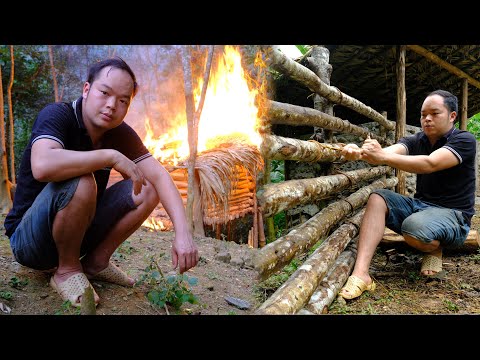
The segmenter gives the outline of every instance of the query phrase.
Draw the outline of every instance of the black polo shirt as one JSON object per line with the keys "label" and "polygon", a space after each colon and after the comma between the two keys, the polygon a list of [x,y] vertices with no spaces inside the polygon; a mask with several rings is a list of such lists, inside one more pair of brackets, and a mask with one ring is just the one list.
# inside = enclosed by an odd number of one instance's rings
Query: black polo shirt
{"label": "black polo shirt", "polygon": [[[31,149],[34,142],[40,139],[46,138],[54,140],[61,144],[64,149],[80,151],[86,151],[93,150],[93,145],[84,124],[82,114],[82,97],[71,103],[59,102],[48,105],[40,111],[33,125],[32,132],[28,145],[25,149],[22,158],[17,178],[17,187],[15,193],[13,206],[5,220],[6,235],[9,237],[13,234],[23,215],[32,204],[39,193],[46,186],[47,182],[39,182],[33,177],[31,167]],[[101,149],[115,149],[136,163],[151,155],[136,132],[127,123],[123,122],[119,126],[106,132],[101,140]],[[106,188],[111,168],[98,169],[94,174],[97,184],[97,200],[102,196]]]}
{"label": "black polo shirt", "polygon": [[428,174],[417,174],[417,178],[415,198],[444,207],[450,208],[462,211],[466,220],[470,224],[474,213],[475,197],[475,183],[476,171],[475,167],[476,147],[476,139],[470,132],[457,129],[454,127],[449,131],[432,146],[423,131],[419,132],[412,136],[401,138],[398,142],[406,147],[408,155],[429,155],[434,151],[442,147],[452,152],[459,159],[459,164],[450,168]]}

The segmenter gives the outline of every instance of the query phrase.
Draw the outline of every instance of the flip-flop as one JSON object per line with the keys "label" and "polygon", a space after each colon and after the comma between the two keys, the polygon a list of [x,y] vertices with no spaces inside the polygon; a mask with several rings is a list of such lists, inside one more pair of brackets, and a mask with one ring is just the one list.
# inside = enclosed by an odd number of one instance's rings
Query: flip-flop
{"label": "flip-flop", "polygon": [[[57,292],[61,296],[64,301],[70,301],[71,305],[75,307],[80,307],[81,305],[80,297],[83,295],[86,288],[91,287],[91,285],[88,279],[84,273],[78,273],[68,278],[66,281],[59,284],[56,283],[53,276],[52,276],[50,280],[50,284]],[[98,299],[99,298],[92,286],[94,294],[94,298]],[[98,306],[98,301],[96,301],[94,306]]]}
{"label": "flip-flop", "polygon": [[131,283],[130,277],[123,271],[118,267],[110,261],[107,267],[103,270],[93,276],[89,277],[89,279],[94,280],[108,282],[120,285],[122,286],[133,287],[135,282]]}
{"label": "flip-flop", "polygon": [[[442,263],[443,263],[441,255],[438,257],[433,255],[427,254],[425,254],[422,260],[421,268],[420,272],[422,276],[427,276],[425,277],[433,276],[442,271]],[[422,272],[427,271],[427,270],[436,272],[433,274],[425,274]]]}
{"label": "flip-flop", "polygon": [[[352,299],[358,297],[365,291],[374,291],[376,287],[375,283],[372,279],[372,283],[368,285],[360,278],[354,275],[350,275],[346,283],[339,293],[340,296],[346,299]],[[344,293],[345,289],[349,293]]]}

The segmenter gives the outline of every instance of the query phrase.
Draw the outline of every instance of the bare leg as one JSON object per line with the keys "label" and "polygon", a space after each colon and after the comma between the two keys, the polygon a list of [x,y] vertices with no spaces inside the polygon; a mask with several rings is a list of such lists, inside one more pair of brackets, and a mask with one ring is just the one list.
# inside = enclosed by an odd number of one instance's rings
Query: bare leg
{"label": "bare leg", "polygon": [[95,212],[96,202],[96,183],[92,174],[88,174],[81,177],[76,191],[68,205],[56,214],[53,224],[53,237],[57,248],[59,259],[59,263],[54,276],[55,282],[59,285],[73,275],[83,272],[82,266],[79,259],[80,255],[80,248],[85,232],[93,218]]}
{"label": "bare leg", "polygon": [[[152,212],[159,202],[159,198],[155,189],[152,184],[147,181],[147,185],[143,187],[140,194],[134,195],[132,189],[132,197],[134,202],[137,206],[137,208],[129,212],[116,223],[94,250],[87,254],[82,260],[82,264],[86,274],[93,276],[107,267],[111,256],[114,252],[133,232],[137,230]],[[134,282],[132,278],[131,282],[132,286]]]}
{"label": "bare leg", "polygon": [[[442,249],[438,240],[433,240],[431,243],[427,244],[412,237],[403,233],[403,236],[407,244],[415,248],[416,249],[429,254],[438,258],[442,258]],[[426,270],[421,274],[426,275],[432,275],[437,272],[430,270]]]}
{"label": "bare leg", "polygon": [[356,262],[352,274],[362,279],[367,284],[371,284],[372,280],[369,274],[369,267],[375,251],[383,236],[385,228],[385,218],[388,211],[385,201],[382,196],[375,194],[371,194],[367,203],[366,210],[362,221],[359,238]]}

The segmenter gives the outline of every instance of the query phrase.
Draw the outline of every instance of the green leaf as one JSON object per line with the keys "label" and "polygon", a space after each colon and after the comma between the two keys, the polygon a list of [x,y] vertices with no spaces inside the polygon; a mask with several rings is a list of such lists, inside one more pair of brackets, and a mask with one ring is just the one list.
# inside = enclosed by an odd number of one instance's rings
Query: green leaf
{"label": "green leaf", "polygon": [[198,283],[198,279],[194,277],[190,277],[189,279],[188,277],[188,283],[193,286],[197,285]]}

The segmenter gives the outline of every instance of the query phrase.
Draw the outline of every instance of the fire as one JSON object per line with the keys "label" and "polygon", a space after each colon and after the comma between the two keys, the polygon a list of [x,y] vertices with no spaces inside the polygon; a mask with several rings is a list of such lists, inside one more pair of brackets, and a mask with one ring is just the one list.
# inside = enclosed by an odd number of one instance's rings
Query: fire
{"label": "fire", "polygon": [[[259,110],[255,103],[260,89],[249,89],[247,77],[241,63],[242,59],[238,48],[231,46],[225,46],[222,58],[212,65],[203,107],[198,126],[198,140],[197,149],[199,153],[206,150],[214,148],[224,142],[235,141],[259,147],[261,142],[261,137],[257,131]],[[181,160],[187,158],[189,153],[187,121],[185,115],[181,114],[170,122],[180,126],[170,128],[169,132],[156,139],[147,118],[145,122],[146,134],[144,141],[145,145],[151,152],[153,156],[162,162],[166,162],[176,165]],[[203,84],[203,77],[195,81],[194,98],[197,109]]]}
{"label": "fire", "polygon": [[161,220],[158,220],[153,216],[148,219],[145,220],[142,224],[142,226],[146,227],[154,231],[162,231],[166,229],[166,228]]}

